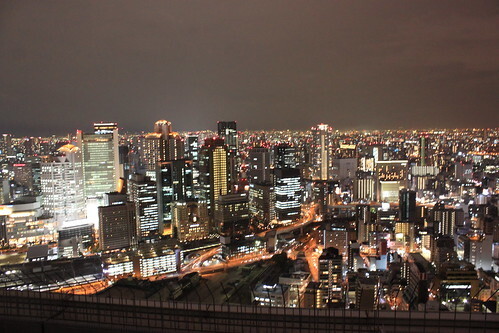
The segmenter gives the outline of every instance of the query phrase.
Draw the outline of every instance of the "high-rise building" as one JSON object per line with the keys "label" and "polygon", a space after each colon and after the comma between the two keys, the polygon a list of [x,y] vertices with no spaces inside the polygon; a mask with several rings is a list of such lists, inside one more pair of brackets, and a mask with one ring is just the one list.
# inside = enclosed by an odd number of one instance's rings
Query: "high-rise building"
{"label": "high-rise building", "polygon": [[248,162],[249,168],[248,172],[249,176],[249,182],[253,184],[257,183],[260,184],[270,183],[270,153],[268,148],[260,147],[255,147],[250,150],[248,157]]}
{"label": "high-rise building", "polygon": [[377,195],[377,191],[375,178],[372,172],[357,171],[354,183],[354,188],[353,192],[354,200],[358,201],[361,200],[372,201],[376,201]]}
{"label": "high-rise building", "polygon": [[322,180],[326,180],[330,179],[331,175],[332,161],[332,129],[329,125],[325,124],[320,124],[312,128],[312,150],[313,156],[312,163],[315,171],[314,174],[314,179]]}
{"label": "high-rise building", "polygon": [[112,204],[105,206],[101,206],[98,208],[99,216],[99,241],[100,249],[103,251],[126,248],[136,244],[135,209],[133,202],[127,202],[125,203]]}
{"label": "high-rise building", "polygon": [[121,169],[119,165],[119,150],[118,146],[119,140],[117,123],[108,123],[102,124],[94,123],[95,133],[91,134],[87,134],[77,130],[77,144],[82,153],[84,183],[85,195],[91,198],[98,197],[102,197],[104,193],[115,191],[119,179],[122,175],[119,173]]}
{"label": "high-rise building", "polygon": [[200,191],[201,198],[207,202],[210,217],[214,217],[214,213],[218,208],[218,199],[220,195],[227,195],[230,191],[230,170],[227,147],[224,143],[224,140],[219,138],[211,138],[205,140],[205,144],[201,148],[199,155],[199,169],[200,173],[199,177]]}
{"label": "high-rise building", "polygon": [[86,212],[83,173],[81,152],[79,148],[70,144],[68,144],[58,149],[59,157],[47,156],[41,164],[41,191],[43,199],[43,206],[48,215],[53,216],[60,226],[66,222],[85,218]]}
{"label": "high-rise building", "polygon": [[274,169],[272,175],[272,183],[275,195],[275,217],[280,224],[288,224],[299,219],[301,214],[301,206],[302,190],[300,173],[300,169],[285,168],[287,169]]}
{"label": "high-rise building", "polygon": [[250,213],[254,221],[259,227],[263,228],[268,226],[271,221],[275,218],[275,195],[272,184],[258,184],[251,183],[249,190],[249,195]]}
{"label": "high-rise building", "polygon": [[376,277],[372,277],[358,276],[356,283],[355,295],[356,301],[356,308],[360,310],[367,310],[371,311],[376,309],[379,301],[379,292],[378,294],[379,286],[379,282]]}
{"label": "high-rise building", "polygon": [[343,271],[342,267],[343,259],[337,248],[332,247],[324,250],[319,258],[318,266],[319,268],[319,293],[320,303],[322,307],[333,307],[343,303]]}
{"label": "high-rise building", "polygon": [[157,192],[157,187],[156,183],[146,176],[134,174],[129,182],[129,200],[135,204],[135,212],[137,235],[139,241],[153,239],[159,236],[163,233],[163,228],[159,215]]}
{"label": "high-rise building", "polygon": [[228,194],[226,195],[222,195],[218,197],[218,208],[215,212],[214,220],[215,224],[215,230],[220,234],[226,236],[231,236],[243,234],[248,232],[250,220],[249,211],[249,202],[246,194]]}
{"label": "high-rise building", "polygon": [[297,166],[296,152],[296,148],[287,144],[283,143],[274,147],[273,154],[273,162],[274,168],[282,169],[283,168],[296,168]]}
{"label": "high-rise building", "polygon": [[236,121],[218,121],[217,125],[218,127],[218,137],[223,138],[229,150],[234,152],[238,152],[238,140],[237,125]]}
{"label": "high-rise building", "polygon": [[407,222],[415,222],[417,213],[416,208],[416,192],[405,189],[401,189],[399,193],[399,199],[400,221]]}
{"label": "high-rise building", "polygon": [[204,239],[209,236],[209,218],[206,203],[201,201],[176,201],[172,203],[172,223],[174,231],[173,234],[180,242],[189,242]]}
{"label": "high-rise building", "polygon": [[193,196],[193,169],[191,160],[180,159],[176,160],[158,162],[157,169],[157,176],[156,176],[158,192],[159,216],[164,229],[164,233],[168,234],[172,234],[172,221],[171,204],[176,201],[183,201],[191,199]]}
{"label": "high-rise building", "polygon": [[437,203],[430,211],[430,220],[437,224],[436,228],[439,234],[453,236],[455,230],[457,226],[462,226],[464,222],[464,213],[462,209],[450,208],[446,208],[443,203]]}

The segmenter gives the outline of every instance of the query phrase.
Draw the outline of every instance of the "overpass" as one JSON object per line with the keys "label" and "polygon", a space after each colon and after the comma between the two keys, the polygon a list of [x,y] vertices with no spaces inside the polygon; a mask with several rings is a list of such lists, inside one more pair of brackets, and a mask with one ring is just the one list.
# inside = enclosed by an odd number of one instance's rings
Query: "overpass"
{"label": "overpass", "polygon": [[165,301],[139,300],[120,298],[100,298],[94,295],[82,295],[11,291],[0,288],[0,327],[3,332],[15,331],[37,333],[48,333],[65,331],[87,333],[90,329],[93,333],[108,332],[283,332],[289,333],[296,332],[447,332],[463,333],[468,332],[497,332],[499,325],[499,314],[439,312],[361,311],[357,310],[288,308],[246,306],[228,304],[222,305],[202,303],[189,303]]}

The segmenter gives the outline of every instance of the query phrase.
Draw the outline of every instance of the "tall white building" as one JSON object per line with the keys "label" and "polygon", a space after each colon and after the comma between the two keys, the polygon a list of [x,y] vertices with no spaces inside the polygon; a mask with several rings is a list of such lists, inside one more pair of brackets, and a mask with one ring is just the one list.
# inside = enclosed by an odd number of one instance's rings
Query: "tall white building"
{"label": "tall white building", "polygon": [[312,135],[313,139],[312,148],[312,163],[314,167],[313,179],[326,180],[330,179],[331,175],[332,161],[331,157],[332,153],[332,129],[329,125],[325,124],[320,124],[312,128]]}
{"label": "tall white building", "polygon": [[84,185],[81,153],[79,148],[70,144],[68,144],[58,149],[60,156],[54,157],[47,157],[41,164],[41,190],[43,198],[43,204],[45,211],[57,221],[60,227],[64,222],[76,220],[85,218],[85,214],[86,208],[85,204]]}

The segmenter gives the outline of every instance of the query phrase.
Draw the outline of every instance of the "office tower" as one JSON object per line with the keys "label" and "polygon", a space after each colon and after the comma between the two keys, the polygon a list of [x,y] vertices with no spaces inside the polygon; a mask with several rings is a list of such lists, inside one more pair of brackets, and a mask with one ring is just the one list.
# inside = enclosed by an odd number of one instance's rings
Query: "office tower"
{"label": "office tower", "polygon": [[69,225],[59,229],[58,234],[58,257],[65,257],[69,258],[78,257],[94,244],[94,228],[93,223],[86,223],[88,224]]}
{"label": "office tower", "polygon": [[275,195],[273,189],[274,189],[271,183],[265,184],[257,184],[251,183],[249,190],[249,207],[252,218],[256,225],[260,228],[266,228],[269,224],[275,217]]}
{"label": "office tower", "polygon": [[302,192],[300,172],[298,169],[285,168],[287,169],[274,169],[272,175],[272,183],[275,195],[275,217],[280,224],[288,224],[299,219],[301,214],[301,202]]}
{"label": "office tower", "polygon": [[437,229],[439,234],[453,236],[457,226],[462,226],[464,222],[464,213],[462,209],[448,208],[447,209],[443,203],[437,203],[430,211],[430,220],[438,225]]}
{"label": "office tower", "polygon": [[129,184],[129,201],[133,202],[135,206],[135,213],[137,233],[138,240],[150,240],[159,237],[163,232],[163,228],[159,215],[157,192],[157,187],[156,183],[146,176],[136,174],[131,177]]}
{"label": "office tower", "polygon": [[60,226],[69,221],[84,219],[86,215],[86,207],[84,189],[84,183],[81,152],[79,148],[68,143],[57,150],[59,156],[49,156],[45,157],[41,164],[41,191],[43,199],[43,204],[45,211],[57,221]]}
{"label": "office tower", "polygon": [[12,165],[13,169],[14,177],[14,182],[19,185],[25,187],[29,192],[34,193],[35,183],[34,185],[35,180],[35,176],[33,170],[32,163],[16,163]]}
{"label": "office tower", "polygon": [[407,187],[407,176],[408,172],[407,168],[408,162],[407,160],[391,160],[387,161],[376,161],[376,175],[379,183],[378,186],[378,197],[380,201],[393,202],[398,201],[400,189]]}
{"label": "office tower", "polygon": [[415,226],[414,222],[410,222],[409,221],[405,222],[396,222],[395,225],[395,239],[399,242],[403,243],[408,250],[412,250],[415,240]]}
{"label": "office tower", "polygon": [[238,152],[238,142],[237,123],[234,121],[218,121],[217,125],[218,127],[218,136],[224,140],[230,152]]}
{"label": "office tower", "polygon": [[181,242],[190,242],[203,239],[208,238],[209,234],[209,219],[207,206],[205,202],[199,201],[186,201],[176,201],[172,203],[172,215],[173,235]]}
{"label": "office tower", "polygon": [[186,139],[185,152],[185,156],[187,160],[192,160],[193,164],[193,187],[194,195],[197,196],[199,195],[199,135],[189,134]]}
{"label": "office tower", "polygon": [[358,171],[356,174],[354,182],[354,188],[353,192],[354,200],[357,201],[363,200],[370,201],[376,201],[377,195],[376,181],[374,176],[372,172],[368,172]]}
{"label": "office tower", "polygon": [[274,147],[273,152],[273,162],[274,168],[280,169],[285,168],[296,168],[298,164],[297,165],[296,152],[296,148],[291,146],[288,144],[283,143]]}
{"label": "office tower", "polygon": [[156,175],[156,166],[158,162],[166,160],[166,142],[161,133],[149,133],[145,135],[142,144],[142,157],[143,161],[146,171],[146,175],[154,179]]}
{"label": "office tower", "polygon": [[210,138],[205,140],[204,144],[201,148],[199,154],[199,177],[200,191],[201,198],[207,202],[210,217],[214,217],[214,213],[218,208],[217,204],[219,195],[227,195],[230,191],[230,172],[227,147],[224,143],[224,140],[219,138]]}
{"label": "office tower", "polygon": [[329,125],[325,124],[320,124],[312,128],[312,164],[314,168],[314,179],[322,180],[326,180],[330,179],[332,163],[331,164],[332,146],[332,129]]}
{"label": "office tower", "polygon": [[125,203],[116,203],[105,206],[101,206],[98,208],[99,216],[99,243],[101,251],[106,251],[130,247],[136,243],[135,210],[134,204],[130,201]]}
{"label": "office tower", "polygon": [[448,303],[455,304],[471,304],[471,312],[480,311],[481,308],[479,304],[474,304],[476,300],[478,293],[480,290],[480,282],[477,275],[477,272],[472,264],[461,261],[462,262],[447,262],[442,265],[439,272],[439,278],[432,287],[432,292],[437,295],[440,302],[444,305]]}
{"label": "office tower", "polygon": [[332,247],[330,248],[324,249],[319,259],[318,265],[319,269],[319,295],[321,307],[333,307],[343,303],[343,288],[342,284],[343,282],[342,267],[343,259],[337,248]]}
{"label": "office tower", "polygon": [[220,235],[229,236],[233,236],[248,233],[250,220],[249,211],[249,202],[246,194],[228,194],[226,195],[222,195],[218,197],[218,208],[215,212],[214,221],[215,229]]}
{"label": "office tower", "polygon": [[193,174],[192,161],[190,160],[179,159],[177,160],[158,162],[157,167],[157,174],[156,179],[157,183],[158,199],[160,224],[163,225],[164,233],[170,235],[172,232],[172,223],[171,204],[176,201],[183,201],[193,198]]}
{"label": "office tower", "polygon": [[79,130],[77,132],[77,137],[78,147],[81,151],[82,155],[85,195],[90,198],[101,197],[104,193],[114,191],[120,177],[119,152],[118,144],[119,140],[117,123],[94,123],[95,134],[86,134]]}
{"label": "office tower", "polygon": [[130,147],[127,145],[120,145],[119,148],[119,164],[121,169],[119,173],[120,174],[122,175],[122,179],[123,179],[125,183],[124,185],[126,186],[126,180],[128,180],[132,167],[130,159]]}
{"label": "office tower", "polygon": [[415,222],[416,218],[416,192],[405,189],[401,189],[399,193],[399,199],[400,221],[405,222]]}
{"label": "office tower", "polygon": [[248,161],[249,171],[248,169],[249,182],[253,184],[257,183],[260,184],[270,183],[270,152],[268,148],[259,147],[255,147],[250,150],[248,157]]}
{"label": "office tower", "polygon": [[475,231],[468,236],[464,235],[459,235],[457,242],[457,254],[460,260],[464,260],[474,265],[478,269],[480,268],[486,271],[492,269],[493,239],[492,235],[485,235],[479,231]]}
{"label": "office tower", "polygon": [[175,160],[182,159],[184,158],[185,150],[184,140],[180,135],[179,133],[175,132],[171,132],[168,136],[166,153],[165,160]]}

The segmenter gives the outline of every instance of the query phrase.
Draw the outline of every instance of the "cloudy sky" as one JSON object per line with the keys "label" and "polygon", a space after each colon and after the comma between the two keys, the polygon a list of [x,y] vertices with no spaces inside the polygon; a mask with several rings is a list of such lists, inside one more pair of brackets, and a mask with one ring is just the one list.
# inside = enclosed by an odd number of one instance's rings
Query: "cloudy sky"
{"label": "cloudy sky", "polygon": [[499,2],[474,0],[386,1],[198,0],[37,1],[0,1],[0,131],[23,135],[60,134],[90,128],[92,121],[116,121],[128,131],[151,130],[154,120],[165,119],[172,121],[175,130],[215,129],[217,120],[237,120],[240,129],[304,129],[323,121],[338,129],[499,127]]}

